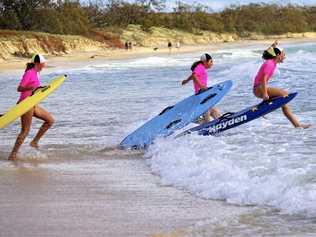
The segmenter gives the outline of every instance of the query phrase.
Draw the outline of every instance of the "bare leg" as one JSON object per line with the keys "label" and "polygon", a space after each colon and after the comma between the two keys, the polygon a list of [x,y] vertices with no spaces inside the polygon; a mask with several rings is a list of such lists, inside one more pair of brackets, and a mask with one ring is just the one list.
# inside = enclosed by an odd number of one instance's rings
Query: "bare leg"
{"label": "bare leg", "polygon": [[13,149],[10,154],[8,159],[11,160],[16,160],[16,156],[19,150],[25,139],[29,133],[31,127],[33,114],[34,113],[34,109],[32,109],[29,111],[21,116],[21,131],[17,138],[14,146]]}
{"label": "bare leg", "polygon": [[33,147],[37,149],[39,148],[38,143],[41,138],[46,132],[53,124],[54,123],[54,119],[51,114],[41,107],[40,106],[36,106],[34,112],[34,117],[35,117],[44,121],[43,125],[40,128],[38,132],[35,137],[30,144]]}
{"label": "bare leg", "polygon": [[[301,124],[291,111],[289,106],[287,104],[283,106],[282,105],[282,109],[283,113],[287,118],[293,125],[295,127],[307,128],[311,126],[310,124]],[[286,96],[288,95],[287,91],[277,88],[268,87],[267,90],[268,94],[270,98],[282,96]],[[261,87],[257,87],[254,91],[254,93],[257,97],[262,98],[263,96],[262,89]]]}
{"label": "bare leg", "polygon": [[210,122],[211,120],[211,118],[210,111],[206,111],[208,112],[205,112],[203,116],[204,118],[204,123]]}
{"label": "bare leg", "polygon": [[221,115],[219,109],[216,107],[212,107],[214,108],[210,109],[210,111],[209,111],[211,116],[215,119],[219,118]]}
{"label": "bare leg", "polygon": [[219,109],[216,107],[214,107],[210,109],[203,115],[204,119],[204,123],[210,122],[211,121],[211,117],[215,119],[219,118],[221,115]]}

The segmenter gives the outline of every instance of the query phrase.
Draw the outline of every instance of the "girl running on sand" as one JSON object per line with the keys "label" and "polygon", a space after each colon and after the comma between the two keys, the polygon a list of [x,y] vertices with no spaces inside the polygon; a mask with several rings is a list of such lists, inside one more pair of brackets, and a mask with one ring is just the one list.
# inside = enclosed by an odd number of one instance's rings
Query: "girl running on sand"
{"label": "girl running on sand", "polygon": [[[30,130],[33,116],[44,121],[43,125],[41,127],[35,137],[31,142],[30,145],[38,150],[38,143],[41,138],[45,133],[53,124],[54,120],[51,114],[38,105],[37,105],[23,115],[21,117],[21,131],[16,140],[14,147],[9,156],[9,160],[16,160],[18,151],[24,141]],[[21,93],[18,102],[19,103],[28,97],[32,95],[33,91],[40,87],[39,73],[46,65],[46,60],[42,55],[38,54],[32,58],[32,62],[27,64],[27,66],[21,81],[17,89],[17,91]]]}

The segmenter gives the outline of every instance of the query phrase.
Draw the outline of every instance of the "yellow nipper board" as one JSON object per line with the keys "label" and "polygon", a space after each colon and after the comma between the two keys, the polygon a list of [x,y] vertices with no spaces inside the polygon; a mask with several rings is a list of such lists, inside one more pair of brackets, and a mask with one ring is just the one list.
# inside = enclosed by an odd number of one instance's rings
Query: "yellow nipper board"
{"label": "yellow nipper board", "polygon": [[20,117],[28,111],[33,107],[42,101],[50,94],[58,88],[64,81],[66,77],[67,76],[60,76],[52,81],[48,86],[42,89],[37,90],[34,94],[34,95],[28,97],[18,104],[13,107],[7,112],[2,116],[0,118],[0,129],[6,127],[6,126]]}

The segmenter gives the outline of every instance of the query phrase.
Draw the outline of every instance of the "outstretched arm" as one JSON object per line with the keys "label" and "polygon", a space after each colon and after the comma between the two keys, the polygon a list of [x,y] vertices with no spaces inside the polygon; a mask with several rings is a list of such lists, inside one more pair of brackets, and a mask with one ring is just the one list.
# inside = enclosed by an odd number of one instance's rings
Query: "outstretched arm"
{"label": "outstretched arm", "polygon": [[182,85],[184,85],[190,81],[191,80],[193,80],[200,88],[205,90],[206,88],[207,90],[207,87],[201,84],[201,83],[197,77],[193,74],[191,74],[188,78],[182,81]]}
{"label": "outstretched arm", "polygon": [[191,74],[187,79],[183,80],[181,84],[184,85],[188,83],[189,81],[193,79],[193,74]]}

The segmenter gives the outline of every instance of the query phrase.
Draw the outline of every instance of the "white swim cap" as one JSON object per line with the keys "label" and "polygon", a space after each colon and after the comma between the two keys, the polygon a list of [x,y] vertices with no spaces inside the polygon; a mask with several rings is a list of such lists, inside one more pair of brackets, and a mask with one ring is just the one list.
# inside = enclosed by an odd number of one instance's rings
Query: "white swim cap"
{"label": "white swim cap", "polygon": [[204,53],[206,54],[201,55],[200,60],[203,61],[208,61],[212,59],[211,55],[207,54],[209,53]]}
{"label": "white swim cap", "polygon": [[30,62],[35,63],[45,63],[46,61],[46,60],[43,55],[39,54],[37,54],[32,57],[32,61]]}

